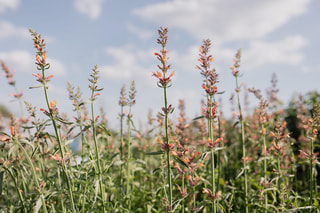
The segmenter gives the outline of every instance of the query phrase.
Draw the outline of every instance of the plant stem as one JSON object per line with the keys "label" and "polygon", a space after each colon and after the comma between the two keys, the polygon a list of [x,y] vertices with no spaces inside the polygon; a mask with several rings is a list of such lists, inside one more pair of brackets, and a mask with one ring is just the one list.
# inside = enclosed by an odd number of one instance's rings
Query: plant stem
{"label": "plant stem", "polygon": [[127,139],[127,178],[126,189],[128,197],[128,208],[130,211],[131,200],[130,196],[131,194],[130,190],[131,174],[130,168],[131,152],[130,147],[131,149],[131,126],[130,124],[131,120],[130,120],[131,118],[129,117],[131,112],[131,104],[130,107],[128,117],[127,124],[128,128]]}
{"label": "plant stem", "polygon": [[[313,187],[314,183],[313,176],[313,139],[314,138],[310,137],[311,140],[310,145],[310,206],[314,205],[313,204]],[[310,212],[312,211],[311,209]]]}
{"label": "plant stem", "polygon": [[2,167],[6,170],[7,170],[11,177],[14,182],[15,187],[18,193],[19,198],[22,204],[23,212],[27,213],[27,212],[24,201],[23,197],[19,188],[18,185],[17,181],[13,174],[11,170],[6,167]]}
{"label": "plant stem", "polygon": [[[61,137],[58,131],[57,125],[51,109],[48,96],[47,89],[46,81],[43,81],[43,85],[44,89],[46,103],[49,110],[50,116],[55,132],[58,143],[59,148],[63,162],[65,159],[65,157],[64,146],[63,146]],[[63,164],[63,170],[65,174],[67,181],[68,188],[69,192],[70,200],[71,202],[72,212],[76,213],[73,197],[72,186],[69,175],[67,171],[68,170],[65,162],[64,161]],[[43,78],[45,78],[45,69],[43,66],[41,69]]]}
{"label": "plant stem", "polygon": [[[264,159],[263,163],[264,175],[264,189],[266,189],[267,179],[267,155],[266,138],[266,134],[263,133],[263,145]],[[264,202],[265,206],[265,212],[267,213],[268,196],[267,191],[265,191],[264,199],[265,203]],[[263,130],[265,128],[263,124],[261,128]]]}
{"label": "plant stem", "polygon": [[[213,125],[212,113],[213,97],[208,94],[207,95],[207,103],[209,115],[209,118],[207,119],[208,131],[208,137],[212,142],[213,140],[213,134],[212,123]],[[214,147],[212,147],[211,150],[210,154],[211,162],[211,189],[214,196],[216,194],[215,183],[215,166],[214,151]],[[216,213],[216,203],[215,199],[213,199],[212,204],[212,208],[211,208],[213,213]],[[208,85],[208,75],[206,78],[206,85]]]}
{"label": "plant stem", "polygon": [[42,202],[42,208],[45,213],[47,213],[47,210],[45,201],[44,196],[41,189],[40,190],[40,185],[38,180],[38,176],[37,175],[33,164],[31,159],[29,155],[25,149],[17,139],[13,139],[14,143],[22,150],[28,162],[31,167],[32,174],[36,184],[36,188],[39,190],[41,202]]}
{"label": "plant stem", "polygon": [[[120,160],[123,161],[123,139],[124,141],[123,136],[123,117],[124,115],[123,110],[124,106],[122,104],[121,106],[120,122]],[[122,185],[123,181],[123,164],[121,164],[120,177],[120,185]]]}
{"label": "plant stem", "polygon": [[238,107],[240,115],[239,114],[241,126],[241,134],[242,152],[242,157],[244,173],[244,185],[245,207],[245,212],[247,213],[249,212],[248,205],[248,191],[247,180],[246,155],[245,138],[244,123],[243,116],[241,108],[240,99],[240,90],[238,82],[238,76],[236,76],[236,90],[238,103]]}
{"label": "plant stem", "polygon": [[[92,123],[92,131],[94,143],[96,156],[96,162],[98,170],[99,186],[100,193],[102,201],[103,210],[105,213],[105,204],[104,206],[105,199],[105,195],[103,187],[102,178],[102,171],[100,163],[100,158],[99,153],[97,140],[96,135],[96,127],[95,123],[94,108],[94,102],[92,99],[91,105]],[[92,90],[92,97],[94,97],[94,90]]]}
{"label": "plant stem", "polygon": [[[184,178],[185,180],[185,175],[183,172],[182,177],[182,191],[184,191],[185,187]],[[182,213],[186,212],[185,211],[185,202],[183,199],[182,204]]]}
{"label": "plant stem", "polygon": [[[172,184],[171,171],[170,160],[171,162],[170,155],[170,149],[166,150],[167,160],[167,169],[168,175],[169,193],[169,201],[170,209],[172,206]],[[165,113],[165,143],[168,144],[169,144],[168,124],[168,113]],[[164,95],[165,107],[166,111],[168,109],[167,96],[167,86],[164,86]],[[165,75],[164,73],[164,77],[165,79]]]}

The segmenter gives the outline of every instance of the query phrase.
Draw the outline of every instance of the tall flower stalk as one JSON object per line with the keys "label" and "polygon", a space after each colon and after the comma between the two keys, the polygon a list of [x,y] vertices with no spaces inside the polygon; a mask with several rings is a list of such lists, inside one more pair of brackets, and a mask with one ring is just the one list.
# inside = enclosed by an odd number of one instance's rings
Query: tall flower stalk
{"label": "tall flower stalk", "polygon": [[87,142],[84,132],[84,127],[83,123],[85,120],[86,119],[82,116],[82,112],[81,111],[85,109],[84,101],[82,99],[82,93],[80,92],[80,88],[78,85],[76,93],[74,90],[76,89],[70,84],[72,83],[68,82],[68,87],[67,87],[69,94],[69,99],[72,100],[74,108],[74,112],[75,110],[77,113],[77,117],[74,117],[79,126],[81,135],[81,155],[82,163],[86,162],[85,161],[85,153]]}
{"label": "tall flower stalk", "polygon": [[204,77],[203,86],[202,86],[206,93],[207,100],[206,104],[203,108],[203,116],[207,119],[208,131],[208,146],[210,150],[211,164],[211,189],[204,189],[203,191],[208,194],[209,198],[211,198],[212,202],[212,212],[216,213],[217,211],[216,205],[216,201],[221,193],[216,193],[216,186],[215,161],[214,154],[219,143],[222,139],[220,138],[214,139],[213,130],[213,125],[217,118],[218,117],[217,112],[217,104],[215,101],[214,97],[217,93],[218,89],[216,85],[219,81],[218,80],[218,75],[216,72],[216,70],[211,68],[211,64],[214,60],[214,57],[211,55],[209,55],[209,50],[211,46],[211,41],[208,39],[204,41],[199,50],[199,54],[200,58],[198,60],[201,65],[196,67],[201,71],[200,74]]}
{"label": "tall flower stalk", "polygon": [[103,212],[104,210],[105,212],[105,200],[106,202],[105,195],[105,191],[103,187],[102,168],[101,169],[100,157],[97,139],[97,131],[96,123],[98,120],[100,116],[95,117],[94,110],[94,105],[96,98],[100,95],[99,91],[103,90],[103,88],[98,88],[97,84],[98,82],[99,77],[100,78],[98,74],[99,74],[98,66],[97,65],[92,69],[92,73],[90,76],[89,82],[91,83],[89,87],[91,91],[91,99],[90,97],[91,105],[91,123],[93,138],[95,151],[96,157],[96,163],[98,171],[99,187],[100,194],[102,201]]}
{"label": "tall flower stalk", "polygon": [[168,115],[172,113],[174,109],[171,104],[168,106],[167,95],[167,90],[171,85],[172,78],[175,74],[174,70],[169,76],[167,73],[171,66],[167,64],[168,59],[167,55],[168,51],[166,47],[168,39],[167,32],[168,34],[168,29],[162,27],[158,30],[159,38],[156,42],[162,46],[162,48],[159,53],[156,52],[157,59],[162,63],[158,67],[161,71],[152,72],[154,76],[158,79],[158,87],[163,88],[164,96],[164,106],[162,110],[165,120],[165,132],[164,143],[162,143],[162,148],[165,150],[167,158],[167,174],[169,189],[169,207],[168,211],[171,211],[172,205],[172,182],[171,171],[170,160],[171,162],[170,155],[170,150],[175,146],[169,142]]}
{"label": "tall flower stalk", "polygon": [[310,206],[314,205],[314,196],[318,194],[313,192],[317,192],[317,189],[315,185],[316,175],[315,165],[318,163],[319,164],[317,157],[318,153],[314,153],[315,146],[314,143],[318,135],[318,131],[320,126],[320,102],[313,107],[312,114],[312,118],[309,118],[308,121],[307,136],[309,140],[310,146],[310,153],[307,153],[301,150],[300,151],[309,162],[309,167],[310,184],[309,188],[310,198]]}
{"label": "tall flower stalk", "polygon": [[[120,160],[122,161],[124,160],[123,153],[124,138],[123,127],[123,123],[125,115],[124,111],[124,107],[127,106],[128,102],[128,99],[126,93],[126,88],[124,84],[121,89],[119,102],[118,102],[121,108],[119,115],[120,121]],[[120,177],[120,183],[122,186],[123,180],[123,164],[121,164]]]}
{"label": "tall flower stalk", "polygon": [[18,99],[21,112],[22,118],[25,119],[25,116],[23,108],[22,99],[23,91],[22,89],[20,93],[18,89],[16,86],[16,81],[13,79],[14,75],[14,71],[11,71],[4,61],[0,60],[2,68],[4,72],[5,77],[8,79],[8,84],[14,87],[15,92],[14,93],[10,93],[14,98]]}
{"label": "tall flower stalk", "polygon": [[129,110],[127,116],[127,127],[128,131],[127,136],[127,175],[126,190],[128,197],[129,204],[128,206],[129,210],[131,209],[130,206],[130,200],[131,200],[130,196],[131,174],[130,164],[131,158],[131,124],[133,123],[132,119],[132,115],[131,113],[132,107],[136,102],[135,98],[136,94],[135,83],[133,80],[132,82],[129,93],[129,100],[128,104],[129,106]]}
{"label": "tall flower stalk", "polygon": [[239,117],[241,128],[241,133],[242,153],[243,170],[244,176],[244,188],[245,208],[245,212],[247,213],[249,212],[248,205],[248,186],[247,167],[247,163],[246,165],[247,158],[246,153],[245,136],[244,123],[243,114],[240,101],[240,89],[241,85],[238,84],[239,71],[241,55],[241,49],[239,49],[235,56],[234,63],[234,64],[231,68],[233,76],[235,77],[236,83],[236,91],[238,103]]}
{"label": "tall flower stalk", "polygon": [[262,147],[263,161],[263,182],[264,204],[264,208],[265,208],[264,212],[267,212],[268,206],[267,208],[268,203],[267,184],[268,184],[267,175],[267,163],[268,154],[266,140],[267,133],[267,129],[266,128],[268,124],[269,118],[270,117],[267,112],[268,102],[267,100],[264,100],[261,94],[261,91],[253,88],[249,89],[248,90],[248,91],[253,93],[260,102],[259,104],[259,108],[256,108],[256,111],[261,128],[262,137],[263,143]]}
{"label": "tall flower stalk", "polygon": [[[64,147],[60,133],[56,121],[58,114],[58,110],[56,107],[56,102],[54,99],[51,103],[49,100],[47,88],[48,89],[47,83],[51,80],[51,78],[55,76],[53,75],[46,76],[46,71],[50,68],[50,64],[46,62],[47,57],[47,53],[45,50],[45,45],[46,47],[45,40],[38,33],[30,29],[30,33],[32,34],[35,48],[37,49],[36,60],[37,69],[42,73],[33,74],[42,85],[39,87],[43,87],[48,111],[44,109],[40,109],[46,115],[51,119],[54,129],[59,148],[61,154],[61,158],[65,161],[66,160]],[[76,212],[74,203],[71,179],[69,175],[67,167],[66,162],[62,163],[64,172],[67,182],[69,193],[72,211]],[[35,87],[30,87],[33,88]]]}

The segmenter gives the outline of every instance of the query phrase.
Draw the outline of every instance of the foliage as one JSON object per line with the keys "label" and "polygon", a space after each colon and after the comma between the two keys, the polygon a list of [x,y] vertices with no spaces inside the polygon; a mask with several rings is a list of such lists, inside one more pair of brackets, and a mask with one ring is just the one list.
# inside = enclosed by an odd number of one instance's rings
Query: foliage
{"label": "foliage", "polygon": [[[218,89],[218,75],[212,64],[215,58],[209,54],[211,40],[205,40],[200,48],[199,70],[203,79],[203,88],[207,95],[203,102],[202,115],[194,119],[190,119],[186,116],[184,99],[179,101],[179,118],[175,121],[168,116],[175,110],[167,101],[175,72],[167,73],[169,68],[166,45],[168,29],[160,27],[158,43],[162,48],[156,56],[160,62],[159,71],[152,73],[158,80],[158,85],[164,92],[164,106],[155,118],[149,113],[149,123],[145,131],[137,129],[132,119],[131,109],[136,103],[136,89],[133,81],[127,96],[125,84],[120,93],[119,106],[120,131],[108,129],[108,123],[103,108],[98,116],[94,109],[95,101],[103,91],[99,86],[99,68],[95,65],[89,79],[91,95],[87,100],[83,99],[80,87],[76,88],[68,83],[70,103],[74,106],[74,115],[66,115],[60,112],[57,101],[49,99],[47,82],[55,76],[47,74],[50,70],[50,64],[46,62],[47,56],[45,40],[37,32],[31,31],[37,52],[36,63],[39,73],[33,74],[40,84],[29,88],[42,89],[46,101],[40,110],[26,101],[22,104],[22,92],[18,94],[13,74],[2,60],[2,67],[10,84],[17,91],[13,95],[21,104],[22,117],[18,118],[14,115],[0,114],[0,212],[180,212],[319,212],[320,187],[319,168],[319,139],[320,115],[319,94],[314,91],[291,102],[289,109],[283,110],[277,96],[276,75],[272,77],[271,86],[265,99],[260,90],[253,88],[246,90],[238,83],[241,51],[237,53],[231,70],[236,80],[236,104],[231,100],[238,112],[234,111],[232,119],[226,119],[215,95],[219,94]],[[254,113],[246,111],[240,100],[240,91],[246,93],[251,92],[259,100]],[[81,147],[79,152],[70,148],[70,144],[77,144]],[[38,116],[39,111],[45,116]]]}

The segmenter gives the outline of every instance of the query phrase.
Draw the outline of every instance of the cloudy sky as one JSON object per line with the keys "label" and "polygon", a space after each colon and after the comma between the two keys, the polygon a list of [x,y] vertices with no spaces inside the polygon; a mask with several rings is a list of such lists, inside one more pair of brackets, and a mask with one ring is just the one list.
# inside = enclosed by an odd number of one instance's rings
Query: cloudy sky
{"label": "cloudy sky", "polygon": [[[276,73],[279,83],[279,98],[286,103],[297,93],[305,94],[310,91],[319,89],[320,69],[320,28],[318,28],[320,1],[314,0],[241,0],[134,0],[67,0],[44,1],[0,0],[0,59],[4,60],[15,73],[18,90],[24,90],[24,98],[39,108],[44,107],[42,89],[27,89],[38,84],[32,74],[36,72],[35,55],[32,38],[27,30],[31,28],[43,35],[47,42],[48,60],[51,64],[50,74],[55,75],[49,85],[49,98],[57,100],[57,105],[60,111],[71,113],[72,106],[68,98],[66,87],[68,80],[75,86],[80,85],[85,99],[89,98],[88,78],[93,67],[97,64],[101,71],[100,85],[104,90],[96,105],[104,107],[112,126],[116,126],[119,109],[118,102],[121,87],[125,83],[128,87],[133,79],[137,82],[137,103],[134,109],[134,119],[145,121],[149,109],[153,109],[154,115],[163,105],[162,89],[156,87],[156,81],[151,73],[157,70],[157,61],[153,53],[161,48],[156,42],[157,36],[157,29],[161,26],[169,28],[169,61],[176,72],[172,86],[169,90],[169,101],[177,108],[179,99],[185,99],[188,117],[192,118],[200,113],[200,101],[204,96],[201,86],[202,80],[198,70],[196,70],[198,51],[203,39],[211,38],[213,46],[210,53],[215,57],[214,65],[220,76],[219,90],[226,92],[221,96],[225,115],[230,111],[231,106],[228,100],[234,91],[235,81],[229,68],[233,63],[233,57],[238,49],[242,47],[241,80],[248,87],[254,87],[265,91],[270,85],[272,73]],[[12,90],[3,76],[0,81],[1,85],[0,101],[18,114],[18,105],[9,94]],[[252,108],[256,103],[255,99],[251,100]],[[178,117],[178,110],[174,116]]]}

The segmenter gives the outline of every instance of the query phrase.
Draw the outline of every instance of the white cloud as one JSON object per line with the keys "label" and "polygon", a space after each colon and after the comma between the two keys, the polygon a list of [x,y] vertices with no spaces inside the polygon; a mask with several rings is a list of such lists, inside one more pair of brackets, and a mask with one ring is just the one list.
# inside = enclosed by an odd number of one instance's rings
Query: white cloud
{"label": "white cloud", "polygon": [[247,69],[251,69],[270,63],[282,63],[290,65],[296,65],[302,62],[304,58],[304,53],[300,50],[307,45],[308,41],[301,36],[297,35],[295,36],[289,36],[280,41],[272,42],[254,41],[250,42],[250,45],[248,49],[243,51],[243,64]]}
{"label": "white cloud", "polygon": [[102,10],[102,5],[104,2],[104,0],[75,0],[74,4],[77,11],[87,16],[91,19],[94,20],[98,18],[101,14]]}
{"label": "white cloud", "polygon": [[132,13],[149,22],[160,24],[169,27],[173,27],[183,29],[196,37],[201,39],[206,38],[215,38],[215,41],[228,41],[248,39],[255,39],[260,38],[274,31],[282,26],[295,16],[305,13],[310,0],[300,1],[302,0],[285,0],[281,1],[275,0],[266,1],[262,0],[255,1],[247,0],[242,1],[234,0],[227,1],[213,0],[175,0],[162,3],[152,4],[143,8],[135,9]]}
{"label": "white cloud", "polygon": [[[27,51],[21,50],[13,50],[15,51],[5,52],[0,52],[0,59],[4,61],[9,67],[12,70],[19,72],[33,73],[37,72],[37,71],[35,63],[35,56]],[[50,71],[48,71],[56,76],[62,76],[66,74],[66,69],[64,64],[60,61],[54,58],[49,57],[47,60],[51,65]]]}
{"label": "white cloud", "polygon": [[143,50],[139,50],[131,45],[127,45],[127,46],[119,48],[112,47],[106,48],[106,54],[112,56],[114,60],[114,64],[110,65],[101,66],[100,71],[101,69],[101,75],[107,78],[113,79],[130,80],[135,80],[140,82],[146,85],[150,85],[150,81],[145,78],[149,76],[151,80],[151,74],[154,69],[148,65],[154,59],[155,59],[154,55],[154,51],[150,50],[145,51]]}
{"label": "white cloud", "polygon": [[0,0],[0,13],[2,13],[6,12],[7,9],[17,9],[18,5],[19,7],[20,1],[21,0]]}
{"label": "white cloud", "polygon": [[16,37],[20,37],[24,38],[29,39],[30,37],[29,33],[27,29],[22,27],[17,27],[12,24],[9,22],[4,21],[0,21],[0,39],[7,38]]}
{"label": "white cloud", "polygon": [[140,28],[135,25],[129,23],[128,25],[127,23],[127,27],[128,31],[136,35],[141,39],[143,40],[144,39],[150,39],[153,35],[154,34],[153,31]]}
{"label": "white cloud", "polygon": [[315,73],[319,73],[320,71],[320,64],[316,64],[318,65],[306,65],[301,68],[301,72],[305,73],[306,74]]}
{"label": "white cloud", "polygon": [[[242,49],[241,67],[250,70],[271,63],[278,63],[290,65],[294,65],[301,64],[305,57],[305,53],[301,50],[309,43],[304,37],[298,35],[288,36],[281,40],[267,42],[262,40],[254,40],[249,43],[248,47]],[[182,53],[174,51],[169,51],[170,63],[172,63],[174,69],[191,71],[197,69],[194,67],[200,63],[197,61],[198,57],[200,44],[199,46],[190,46],[186,51]],[[213,66],[218,70],[229,70],[229,67],[232,66],[234,57],[238,49],[234,49],[222,46],[217,46],[213,45],[208,54],[212,54],[215,59]],[[307,71],[306,67],[303,71]],[[178,71],[176,75],[180,75]]]}
{"label": "white cloud", "polygon": [[60,60],[53,58],[48,57],[47,61],[50,63],[50,73],[54,74],[56,76],[62,76],[66,75],[67,71],[66,66],[65,68],[64,62],[63,64]]}
{"label": "white cloud", "polygon": [[36,71],[36,65],[34,64],[35,60],[35,58],[33,55],[26,51],[20,50],[13,50],[15,51],[5,52],[0,52],[0,59],[4,61],[7,64],[11,70],[15,70],[17,72],[29,72],[30,74]]}

